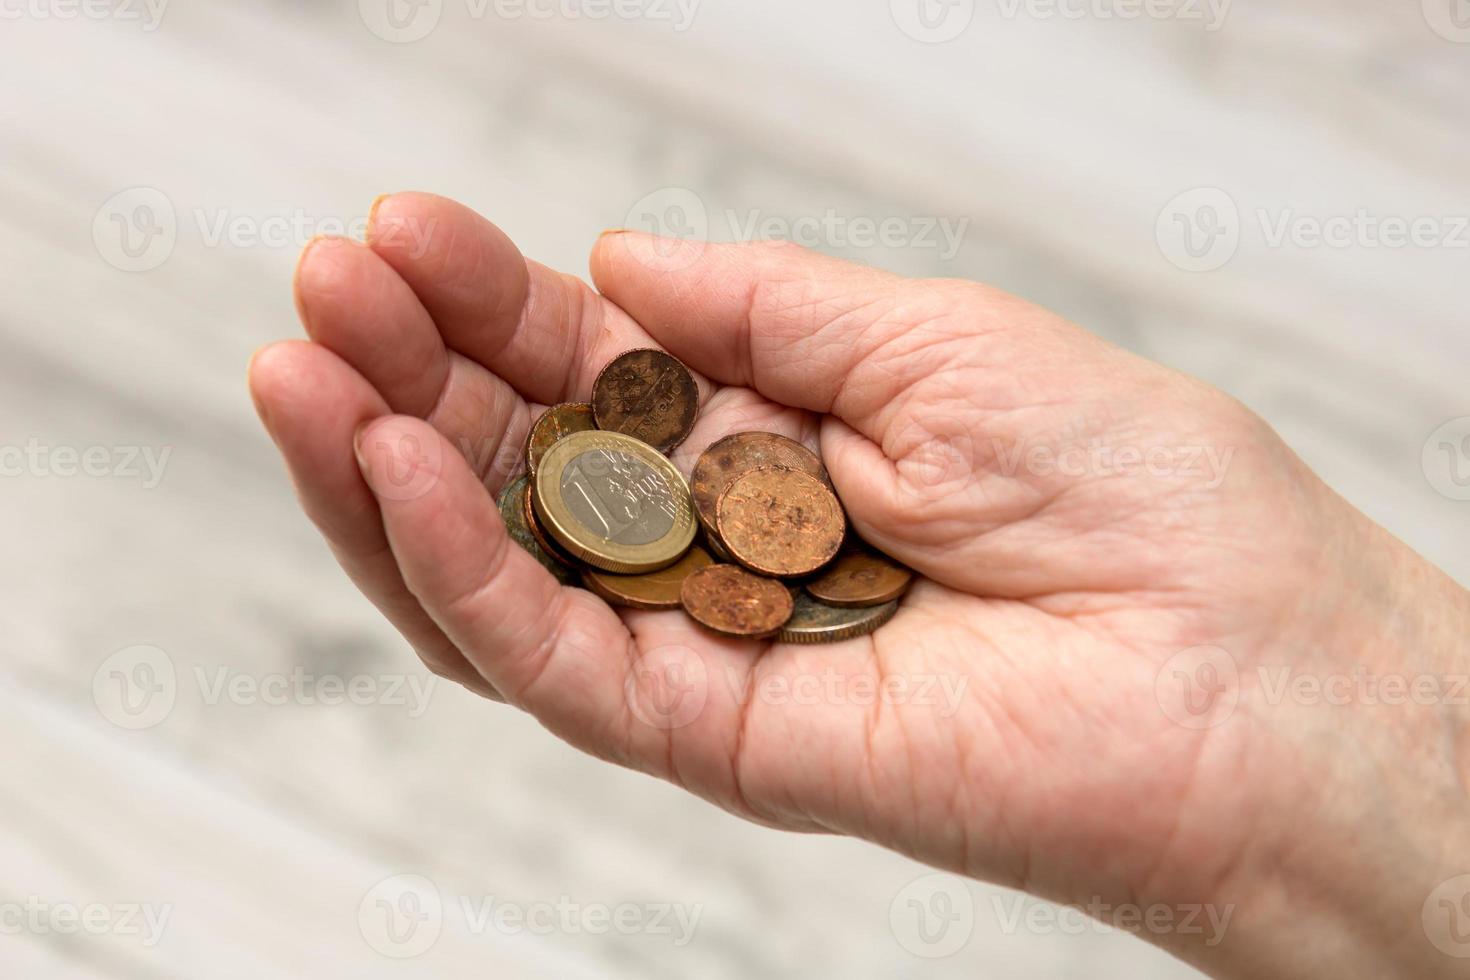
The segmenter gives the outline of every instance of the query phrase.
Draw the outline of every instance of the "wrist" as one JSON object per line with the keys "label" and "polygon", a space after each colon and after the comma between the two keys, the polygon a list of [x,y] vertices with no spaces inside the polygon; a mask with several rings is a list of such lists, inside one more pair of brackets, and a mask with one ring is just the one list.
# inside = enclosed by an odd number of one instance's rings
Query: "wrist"
{"label": "wrist", "polygon": [[1294,625],[1242,670],[1237,721],[1250,727],[1252,752],[1270,759],[1260,776],[1275,813],[1262,812],[1259,838],[1250,843],[1221,900],[1237,906],[1230,939],[1193,960],[1223,976],[1463,976],[1470,958],[1470,879],[1458,890],[1454,878],[1470,873],[1470,665],[1465,656],[1470,630],[1470,595],[1436,568],[1322,487],[1331,530],[1321,537],[1319,571],[1298,605]]}

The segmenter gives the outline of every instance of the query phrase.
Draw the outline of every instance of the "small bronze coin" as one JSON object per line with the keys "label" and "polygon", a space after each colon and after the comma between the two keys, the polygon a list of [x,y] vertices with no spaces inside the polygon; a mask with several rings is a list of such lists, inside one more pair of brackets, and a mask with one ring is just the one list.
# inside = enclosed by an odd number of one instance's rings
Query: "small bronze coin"
{"label": "small bronze coin", "polygon": [[524,504],[524,495],[528,480],[523,476],[508,484],[503,490],[498,500],[498,509],[512,540],[529,553],[564,585],[574,584],[575,578],[571,570],[553,558],[541,547],[527,525]]}
{"label": "small bronze coin", "polygon": [[815,578],[805,584],[806,592],[826,605],[845,608],[864,608],[881,605],[899,598],[906,592],[913,579],[912,572],[871,548],[861,547],[844,552]]}
{"label": "small bronze coin", "polygon": [[667,353],[651,349],[638,349],[622,354],[603,368],[594,383],[592,403],[597,428],[630,435],[666,453],[680,444],[692,430],[698,410],[698,389],[690,372],[681,362]]}
{"label": "small bronze coin", "polygon": [[790,591],[779,582],[752,574],[734,565],[710,565],[688,576],[681,587],[681,602],[687,613],[704,626],[723,635],[742,638],[762,638],[777,632],[792,614],[793,600]]}
{"label": "small bronze coin", "polygon": [[690,478],[691,491],[697,516],[710,537],[717,537],[717,510],[719,498],[729,485],[746,472],[762,466],[777,465],[808,473],[830,485],[829,477],[819,457],[800,443],[775,433],[760,431],[748,431],[733,434],[716,441],[698,458]]}
{"label": "small bronze coin", "polygon": [[575,570],[583,567],[582,563],[569,553],[553,538],[547,534],[535,512],[534,503],[534,482],[527,478],[523,495],[523,506],[527,528],[535,540],[548,555],[566,567]]}
{"label": "small bronze coin", "polygon": [[563,403],[551,407],[542,413],[532,426],[527,440],[526,453],[527,470],[533,477],[542,458],[557,441],[574,432],[597,429],[591,405],[586,403]]}
{"label": "small bronze coin", "polygon": [[712,557],[696,544],[679,562],[665,569],[641,575],[619,575],[588,568],[583,573],[583,583],[585,587],[612,605],[643,610],[659,610],[678,609],[681,605],[681,590],[684,580],[697,571],[712,564]]}
{"label": "small bronze coin", "polygon": [[841,608],[824,604],[804,594],[799,594],[795,599],[792,616],[775,637],[777,642],[804,644],[830,643],[869,635],[891,620],[898,610],[899,604],[896,600],[877,606],[865,608]]}
{"label": "small bronze coin", "polygon": [[718,535],[735,560],[755,572],[776,577],[797,577],[816,571],[836,556],[842,545],[846,528],[845,516],[833,491],[817,477],[782,466],[765,466],[747,472],[729,485],[721,496],[717,508]]}

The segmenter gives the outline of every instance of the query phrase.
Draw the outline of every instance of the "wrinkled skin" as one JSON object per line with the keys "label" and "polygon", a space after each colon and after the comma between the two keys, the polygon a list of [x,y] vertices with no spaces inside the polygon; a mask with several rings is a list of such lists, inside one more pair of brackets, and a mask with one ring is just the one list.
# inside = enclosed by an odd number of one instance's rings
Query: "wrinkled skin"
{"label": "wrinkled skin", "polygon": [[[591,256],[595,288],[525,260],[499,229],[456,203],[405,193],[378,202],[367,244],[319,240],[303,255],[295,288],[310,341],[274,344],[252,362],[251,391],[310,514],[349,574],[437,673],[534,714],[550,731],[593,754],[666,778],[744,817],[781,828],[854,834],[944,868],[1070,902],[1228,902],[1236,911],[1228,941],[1206,949],[1194,937],[1148,936],[1221,975],[1351,975],[1435,953],[1414,933],[1418,904],[1440,878],[1433,850],[1398,835],[1397,806],[1463,822],[1463,794],[1421,805],[1425,778],[1462,779],[1453,751],[1394,769],[1395,753],[1442,742],[1449,708],[1322,708],[1263,698],[1258,679],[1286,667],[1299,672],[1445,668],[1436,624],[1464,609],[1463,592],[1336,498],[1251,412],[1209,386],[1128,354],[1025,302],[972,282],[907,280],[784,245],[679,244],[632,233],[605,234]],[[663,347],[695,371],[704,401],[695,433],[675,456],[686,475],[703,447],[732,431],[779,431],[821,451],[856,530],[922,575],[897,617],[870,638],[814,647],[721,640],[677,613],[617,612],[587,592],[563,587],[506,537],[493,498],[516,468],[530,422],[549,403],[587,400],[597,370],[622,350]],[[1381,843],[1341,875],[1342,839],[1369,834]],[[1427,595],[1452,613],[1390,616]],[[1219,648],[1208,666],[1175,655],[1200,646]]]}

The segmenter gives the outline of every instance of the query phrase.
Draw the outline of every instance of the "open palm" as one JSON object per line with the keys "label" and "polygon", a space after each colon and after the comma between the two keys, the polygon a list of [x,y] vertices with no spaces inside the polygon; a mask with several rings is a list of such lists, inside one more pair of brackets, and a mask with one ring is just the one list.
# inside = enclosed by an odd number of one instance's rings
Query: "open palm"
{"label": "open palm", "polygon": [[[438,673],[531,712],[555,733],[589,752],[669,779],[741,815],[776,826],[860,835],[941,866],[1064,899],[1179,894],[1209,887],[1241,860],[1252,801],[1234,792],[1252,754],[1240,729],[1188,725],[1188,684],[1173,703],[1160,672],[1179,651],[1209,643],[1247,662],[1277,637],[1292,596],[1280,584],[1311,573],[1297,536],[1321,489],[1255,418],[1215,390],[1115,349],[1032,305],[972,283],[909,281],[786,246],[675,243],[627,232],[602,237],[592,259],[597,289],[526,260],[494,225],[444,198],[407,193],[379,202],[367,245],[330,241],[309,247],[297,276],[298,305],[311,340],[270,346],[252,364],[252,394],[311,515],[348,573]],[[896,617],[872,637],[822,647],[740,642],[705,634],[683,614],[616,611],[585,591],[563,587],[507,538],[493,498],[513,472],[531,420],[549,403],[586,400],[598,369],[625,349],[666,348],[696,372],[703,400],[698,426],[675,460],[686,474],[702,448],[730,432],[764,428],[819,448],[857,532],[922,575]],[[1242,529],[1274,526],[1271,540]]]}

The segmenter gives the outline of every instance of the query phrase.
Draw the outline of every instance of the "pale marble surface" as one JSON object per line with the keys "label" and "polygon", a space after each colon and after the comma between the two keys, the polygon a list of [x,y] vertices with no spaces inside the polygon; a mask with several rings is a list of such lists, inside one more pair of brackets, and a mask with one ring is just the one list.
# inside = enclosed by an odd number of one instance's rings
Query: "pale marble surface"
{"label": "pale marble surface", "polygon": [[[231,4],[179,1],[152,33],[122,19],[65,21],[31,12],[0,26],[0,216],[2,445],[171,447],[163,479],[26,477],[3,480],[5,683],[0,689],[3,902],[138,904],[173,910],[157,946],[125,934],[0,933],[5,977],[935,976],[1181,978],[1193,972],[1129,937],[1004,931],[1005,893],[976,884],[974,936],[952,958],[916,959],[890,933],[889,904],[923,868],[859,843],[781,835],[744,825],[663,785],[583,759],[514,713],[438,687],[420,715],[407,706],[209,703],[217,680],[291,673],[427,677],[342,577],[297,509],[243,391],[243,366],[256,345],[296,330],[287,283],[298,245],[325,220],[359,221],[376,193],[413,186],[456,196],[495,218],[536,258],[581,271],[591,238],[663,187],[693,188],[720,238],[752,217],[969,217],[957,255],[922,248],[829,250],[911,273],[981,278],[1051,305],[1119,343],[1217,382],[1261,411],[1344,494],[1464,581],[1470,579],[1470,506],[1436,493],[1421,468],[1421,446],[1442,421],[1467,414],[1466,249],[1270,248],[1254,214],[1450,216],[1470,211],[1464,164],[1470,47],[1435,36],[1414,4],[1237,3],[1215,34],[1186,23],[1037,21],[985,3],[960,39],[931,47],[902,35],[883,4],[704,2],[686,33],[658,23],[516,22],[466,16],[473,4],[448,2],[439,29],[418,44],[388,44],[366,31],[354,2]],[[677,948],[666,935],[476,933],[456,904],[492,895],[512,902],[673,903],[702,914],[693,941]],[[1174,195],[1203,185],[1226,191],[1243,215],[1240,250],[1222,270],[1190,274],[1169,263],[1155,238],[1155,218]],[[358,906],[377,881],[404,872],[432,878],[448,906],[439,942],[418,959],[382,957],[361,934]],[[136,186],[161,190],[176,214],[177,246],[160,268],[131,274],[108,265],[93,240],[94,216],[109,197]],[[124,731],[96,707],[92,681],[111,653],[143,643],[166,651],[178,682],[172,713],[151,729]],[[276,244],[211,242],[221,217],[257,227],[272,216],[301,220]]]}

